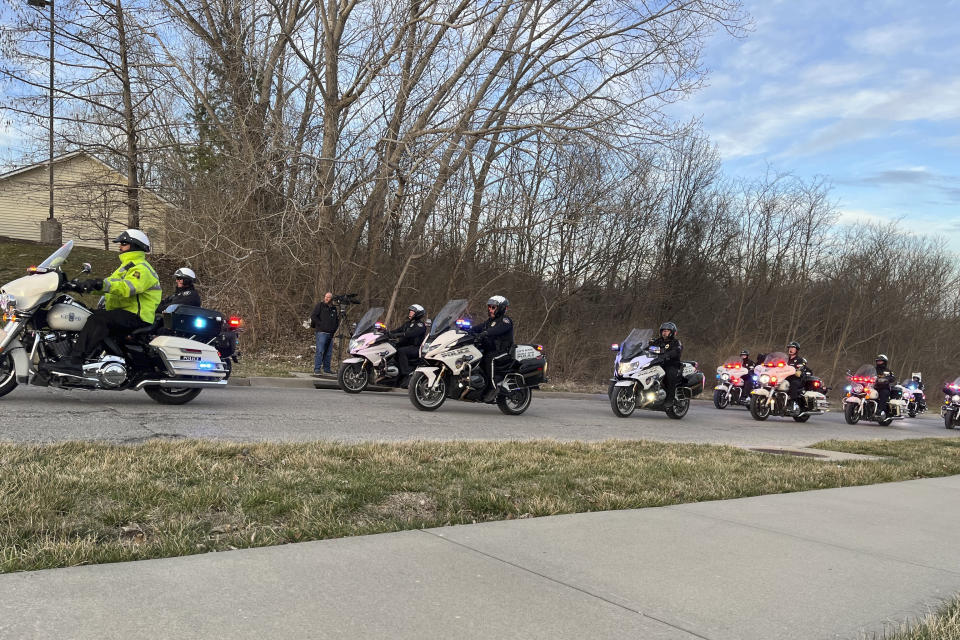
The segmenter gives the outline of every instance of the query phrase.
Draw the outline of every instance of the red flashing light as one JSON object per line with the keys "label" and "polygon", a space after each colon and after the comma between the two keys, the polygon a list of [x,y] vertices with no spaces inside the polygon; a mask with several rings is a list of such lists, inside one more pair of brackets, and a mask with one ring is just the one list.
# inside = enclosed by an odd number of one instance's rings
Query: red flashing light
{"label": "red flashing light", "polygon": [[27,268],[27,273],[31,274],[35,274],[39,272],[37,266],[31,266]]}
{"label": "red flashing light", "polygon": [[774,376],[773,375],[770,379],[770,382],[775,384],[776,382],[777,384],[777,378]]}
{"label": "red flashing light", "polygon": [[233,316],[229,318],[228,323],[230,327],[240,327],[242,324],[242,319],[238,317]]}
{"label": "red flashing light", "polygon": [[777,363],[777,367],[784,367],[786,363],[784,361],[780,361]]}
{"label": "red flashing light", "polygon": [[543,350],[543,345],[537,344],[538,345],[534,345],[534,347],[537,351],[542,352]]}

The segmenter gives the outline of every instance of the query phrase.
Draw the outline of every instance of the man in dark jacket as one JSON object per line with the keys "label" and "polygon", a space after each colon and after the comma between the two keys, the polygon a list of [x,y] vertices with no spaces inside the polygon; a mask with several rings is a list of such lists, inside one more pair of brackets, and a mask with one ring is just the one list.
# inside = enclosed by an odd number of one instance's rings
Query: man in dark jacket
{"label": "man in dark jacket", "polygon": [[426,325],[424,321],[425,311],[424,307],[418,304],[413,304],[408,309],[408,319],[399,327],[389,332],[389,337],[397,341],[397,361],[399,372],[401,378],[411,373],[410,359],[416,361],[419,357],[419,350],[426,331]]}
{"label": "man in dark jacket", "polygon": [[195,288],[196,275],[194,271],[186,267],[181,267],[176,270],[174,274],[176,285],[176,291],[171,295],[166,297],[161,301],[157,311],[158,314],[162,313],[166,308],[172,305],[187,305],[197,307],[202,307],[201,298]]}
{"label": "man in dark jacket", "polygon": [[757,363],[750,359],[749,355],[749,351],[745,350],[740,351],[741,366],[747,369],[747,373],[742,378],[743,390],[743,394],[742,398],[749,398],[752,390],[755,386],[753,378],[753,370]]}
{"label": "man in dark jacket", "polygon": [[677,326],[672,322],[664,322],[660,327],[660,337],[650,341],[648,346],[655,346],[659,348],[659,357],[657,362],[665,371],[663,386],[667,395],[666,402],[669,405],[673,404],[681,376],[680,371],[682,367],[681,359],[682,349],[682,343],[676,338]]}
{"label": "man in dark jacket", "polygon": [[314,375],[319,376],[323,374],[332,374],[331,366],[332,350],[332,339],[339,325],[339,314],[336,305],[331,304],[334,295],[330,292],[326,292],[322,301],[317,303],[311,314],[310,326],[315,330],[316,342],[316,350],[314,364]]}
{"label": "man in dark jacket", "polygon": [[471,332],[479,334],[477,341],[478,346],[483,353],[481,364],[482,373],[485,379],[483,402],[491,402],[496,396],[494,369],[498,362],[507,357],[514,340],[514,326],[511,319],[506,313],[509,307],[509,302],[504,296],[494,295],[487,302],[488,318],[482,325],[471,327]]}

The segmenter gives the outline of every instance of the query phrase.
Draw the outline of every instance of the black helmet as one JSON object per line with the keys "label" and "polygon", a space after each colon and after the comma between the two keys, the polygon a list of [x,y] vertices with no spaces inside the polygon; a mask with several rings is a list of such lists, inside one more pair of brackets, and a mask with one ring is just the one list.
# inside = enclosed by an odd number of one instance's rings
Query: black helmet
{"label": "black helmet", "polygon": [[678,330],[676,324],[668,321],[661,324],[659,331],[662,333],[663,330],[670,330],[670,338],[674,338]]}
{"label": "black helmet", "polygon": [[408,307],[409,312],[413,310],[414,314],[411,319],[416,320],[421,318],[425,315],[425,311],[424,307],[418,304],[413,304]]}
{"label": "black helmet", "polygon": [[111,241],[113,243],[129,243],[133,249],[148,252],[150,251],[150,241],[145,233],[137,229],[127,229]]}
{"label": "black helmet", "polygon": [[749,357],[749,351],[745,349],[740,352],[740,356],[743,357]]}
{"label": "black helmet", "polygon": [[499,317],[503,315],[509,307],[509,303],[508,299],[500,295],[495,295],[488,299],[487,304],[488,307],[495,306],[496,308],[494,317]]}
{"label": "black helmet", "polygon": [[883,366],[886,366],[888,363],[888,359],[886,355],[881,353],[876,356],[875,361],[878,362],[883,362]]}
{"label": "black helmet", "polygon": [[791,341],[791,342],[787,344],[787,349],[792,348],[790,347],[796,348],[798,353],[799,353],[800,349],[800,344],[796,341]]}

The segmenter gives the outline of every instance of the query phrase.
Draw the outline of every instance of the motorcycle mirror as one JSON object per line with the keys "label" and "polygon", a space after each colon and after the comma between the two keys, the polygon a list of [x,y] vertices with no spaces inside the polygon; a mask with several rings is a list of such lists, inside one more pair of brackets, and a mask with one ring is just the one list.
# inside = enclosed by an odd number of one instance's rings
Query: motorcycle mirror
{"label": "motorcycle mirror", "polygon": [[82,264],[81,271],[83,273],[88,274],[92,272],[92,266],[89,262],[85,262]]}

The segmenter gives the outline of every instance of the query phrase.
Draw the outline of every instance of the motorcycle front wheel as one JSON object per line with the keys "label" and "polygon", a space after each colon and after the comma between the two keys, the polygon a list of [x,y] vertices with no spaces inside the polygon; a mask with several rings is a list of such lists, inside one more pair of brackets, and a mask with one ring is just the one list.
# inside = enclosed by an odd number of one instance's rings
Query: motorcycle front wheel
{"label": "motorcycle front wheel", "polygon": [[16,373],[11,354],[6,354],[0,361],[0,398],[13,390],[17,385]]}
{"label": "motorcycle front wheel", "polygon": [[338,372],[338,384],[341,389],[347,393],[356,394],[362,392],[369,385],[369,371],[361,363],[352,362],[341,365]]}
{"label": "motorcycle front wheel", "polygon": [[847,424],[853,425],[858,423],[861,417],[858,407],[852,403],[846,403],[844,410],[844,417]]}
{"label": "motorcycle front wheel", "polygon": [[633,413],[636,408],[637,399],[636,394],[631,387],[623,386],[614,387],[610,396],[611,407],[615,415],[622,418],[628,417]]}
{"label": "motorcycle front wheel", "polygon": [[499,395],[497,399],[497,404],[502,413],[509,415],[519,415],[525,412],[529,408],[532,398],[532,392],[530,388],[520,388],[503,395]]}
{"label": "motorcycle front wheel", "polygon": [[771,409],[766,398],[760,396],[753,398],[750,404],[750,411],[751,415],[755,420],[762,421],[766,420],[771,415]]}
{"label": "motorcycle front wheel", "polygon": [[202,389],[198,388],[178,388],[156,387],[145,387],[144,390],[148,396],[160,404],[171,405],[180,405],[185,404],[191,401],[199,395]]}
{"label": "motorcycle front wheel", "polygon": [[721,410],[729,406],[730,400],[729,396],[727,392],[723,390],[716,390],[714,393],[713,401],[716,408]]}
{"label": "motorcycle front wheel", "polygon": [[431,390],[427,376],[421,372],[415,372],[411,378],[408,388],[408,394],[412,403],[418,410],[425,411],[432,411],[437,409],[444,403],[446,396],[446,383],[444,379],[440,378],[433,389]]}
{"label": "motorcycle front wheel", "polygon": [[954,410],[944,411],[944,423],[946,429],[953,429],[954,415]]}
{"label": "motorcycle front wheel", "polygon": [[690,405],[690,398],[682,398],[684,399],[674,401],[674,404],[670,405],[665,408],[665,412],[667,416],[673,419],[682,419],[688,412]]}
{"label": "motorcycle front wheel", "polygon": [[907,413],[910,418],[914,418],[917,416],[918,410],[917,412],[917,407],[914,403],[910,403],[908,406]]}

